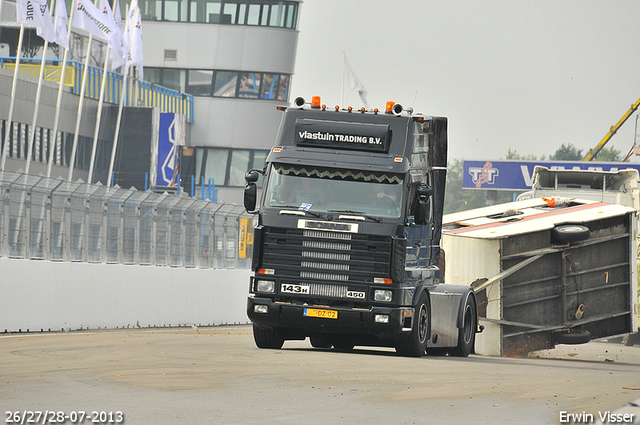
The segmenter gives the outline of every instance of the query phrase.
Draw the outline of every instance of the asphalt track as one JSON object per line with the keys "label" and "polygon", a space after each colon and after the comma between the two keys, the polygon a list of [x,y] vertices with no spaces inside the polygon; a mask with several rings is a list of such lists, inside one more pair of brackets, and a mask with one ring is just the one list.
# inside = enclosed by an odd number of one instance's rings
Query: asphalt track
{"label": "asphalt track", "polygon": [[473,355],[467,358],[443,357],[404,358],[387,349],[357,348],[350,352],[312,349],[308,341],[286,342],[282,350],[260,350],[255,347],[250,326],[204,328],[148,329],[32,334],[0,334],[0,404],[4,423],[13,423],[17,412],[34,420],[36,412],[52,412],[87,412],[83,422],[74,416],[76,423],[108,423],[90,412],[122,412],[125,424],[493,424],[560,424],[562,412],[591,414],[597,419],[600,412],[612,411],[640,396],[640,348],[599,342],[576,346],[559,346],[554,350],[538,352],[526,358],[500,358]]}

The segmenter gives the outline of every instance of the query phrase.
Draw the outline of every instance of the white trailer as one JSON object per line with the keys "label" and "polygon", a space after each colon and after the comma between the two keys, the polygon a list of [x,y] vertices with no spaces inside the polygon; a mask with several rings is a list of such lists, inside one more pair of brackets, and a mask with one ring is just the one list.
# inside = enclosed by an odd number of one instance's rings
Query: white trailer
{"label": "white trailer", "polygon": [[476,336],[475,353],[489,355],[520,355],[540,349],[551,348],[557,343],[583,343],[592,339],[627,334],[636,330],[635,320],[638,310],[636,291],[636,210],[630,207],[595,201],[572,200],[561,206],[550,207],[546,201],[538,198],[471,210],[444,216],[442,246],[446,254],[445,283],[473,286],[478,302],[478,316],[484,331]]}

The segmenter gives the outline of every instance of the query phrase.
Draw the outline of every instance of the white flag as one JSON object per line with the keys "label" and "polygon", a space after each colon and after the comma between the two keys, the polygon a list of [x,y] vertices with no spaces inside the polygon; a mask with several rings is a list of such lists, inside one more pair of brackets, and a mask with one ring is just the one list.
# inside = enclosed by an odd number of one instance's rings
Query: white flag
{"label": "white flag", "polygon": [[367,91],[364,86],[360,80],[354,72],[345,57],[345,62],[346,70],[348,85],[348,91],[357,91],[365,107],[369,110],[369,105],[367,99]]}
{"label": "white flag", "polygon": [[137,0],[132,0],[125,25],[124,37],[127,41],[128,45],[128,52],[125,67],[125,73],[128,72],[129,67],[135,65],[137,73],[137,78],[142,81],[143,77],[143,49],[142,42],[141,15]]}
{"label": "white flag", "polygon": [[122,25],[121,12],[118,0],[115,0],[113,9],[113,13],[114,21],[116,25],[120,30],[122,33]]}
{"label": "white flag", "polygon": [[18,0],[16,4],[17,21],[36,28],[37,35],[49,42],[54,42],[54,34],[55,34],[49,10],[47,5],[46,0]]}
{"label": "white flag", "polygon": [[109,41],[113,40],[115,30],[113,22],[108,20],[104,14],[89,0],[76,0],[76,9],[73,21],[73,26],[87,31],[97,37]]}
{"label": "white flag", "polygon": [[54,42],[63,47],[69,50],[69,41],[67,29],[68,21],[68,14],[67,16],[65,1],[63,0],[56,0],[56,9],[55,14],[54,25],[55,37]]}
{"label": "white flag", "polygon": [[112,49],[111,59],[112,58],[111,70],[113,70],[124,64],[124,48],[122,31],[116,22],[108,0],[100,0],[100,7],[105,18],[111,23],[114,30],[113,37],[110,39],[109,44]]}

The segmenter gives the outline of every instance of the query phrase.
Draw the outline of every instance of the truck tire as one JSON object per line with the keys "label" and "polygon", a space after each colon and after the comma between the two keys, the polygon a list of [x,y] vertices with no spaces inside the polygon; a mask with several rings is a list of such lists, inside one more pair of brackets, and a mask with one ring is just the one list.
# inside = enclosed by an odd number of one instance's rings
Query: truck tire
{"label": "truck tire", "polygon": [[412,328],[409,337],[397,341],[396,346],[396,352],[402,356],[413,357],[422,357],[425,353],[430,332],[430,307],[427,295],[423,292],[420,296],[417,304],[415,308],[415,315],[412,324]]}
{"label": "truck tire", "polygon": [[275,329],[264,329],[258,328],[254,323],[253,327],[253,331],[254,339],[255,343],[258,348],[277,349],[282,348],[285,340],[284,336],[282,332]]}
{"label": "truck tire", "polygon": [[590,331],[583,329],[570,329],[568,330],[561,330],[553,332],[552,335],[554,341],[559,344],[583,344],[589,342],[591,338]]}
{"label": "truck tire", "polygon": [[580,241],[587,240],[590,236],[590,231],[588,227],[582,225],[574,224],[567,224],[554,227],[551,231],[551,235],[553,240],[559,242],[564,243]]}
{"label": "truck tire", "polygon": [[451,353],[453,356],[466,357],[474,351],[475,337],[477,326],[477,309],[473,299],[470,295],[466,300],[463,313],[462,326],[459,330],[458,337],[458,345]]}

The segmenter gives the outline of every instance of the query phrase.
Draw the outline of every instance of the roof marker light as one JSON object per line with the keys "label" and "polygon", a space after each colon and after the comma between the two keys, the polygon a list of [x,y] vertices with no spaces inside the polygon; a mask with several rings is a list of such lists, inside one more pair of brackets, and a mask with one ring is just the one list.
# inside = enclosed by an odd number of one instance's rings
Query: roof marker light
{"label": "roof marker light", "polygon": [[361,107],[360,111],[361,113],[365,113],[366,110],[365,107]]}
{"label": "roof marker light", "polygon": [[385,114],[389,114],[389,115],[393,114],[393,107],[395,104],[396,103],[392,101],[388,101],[386,104]]}
{"label": "roof marker light", "polygon": [[322,104],[322,110],[325,111],[327,107],[326,104]]}
{"label": "roof marker light", "polygon": [[351,106],[347,106],[349,107],[347,109],[349,113],[351,113],[353,109]]}
{"label": "roof marker light", "polygon": [[336,105],[334,108],[336,112],[339,111],[340,108],[339,105]]}

